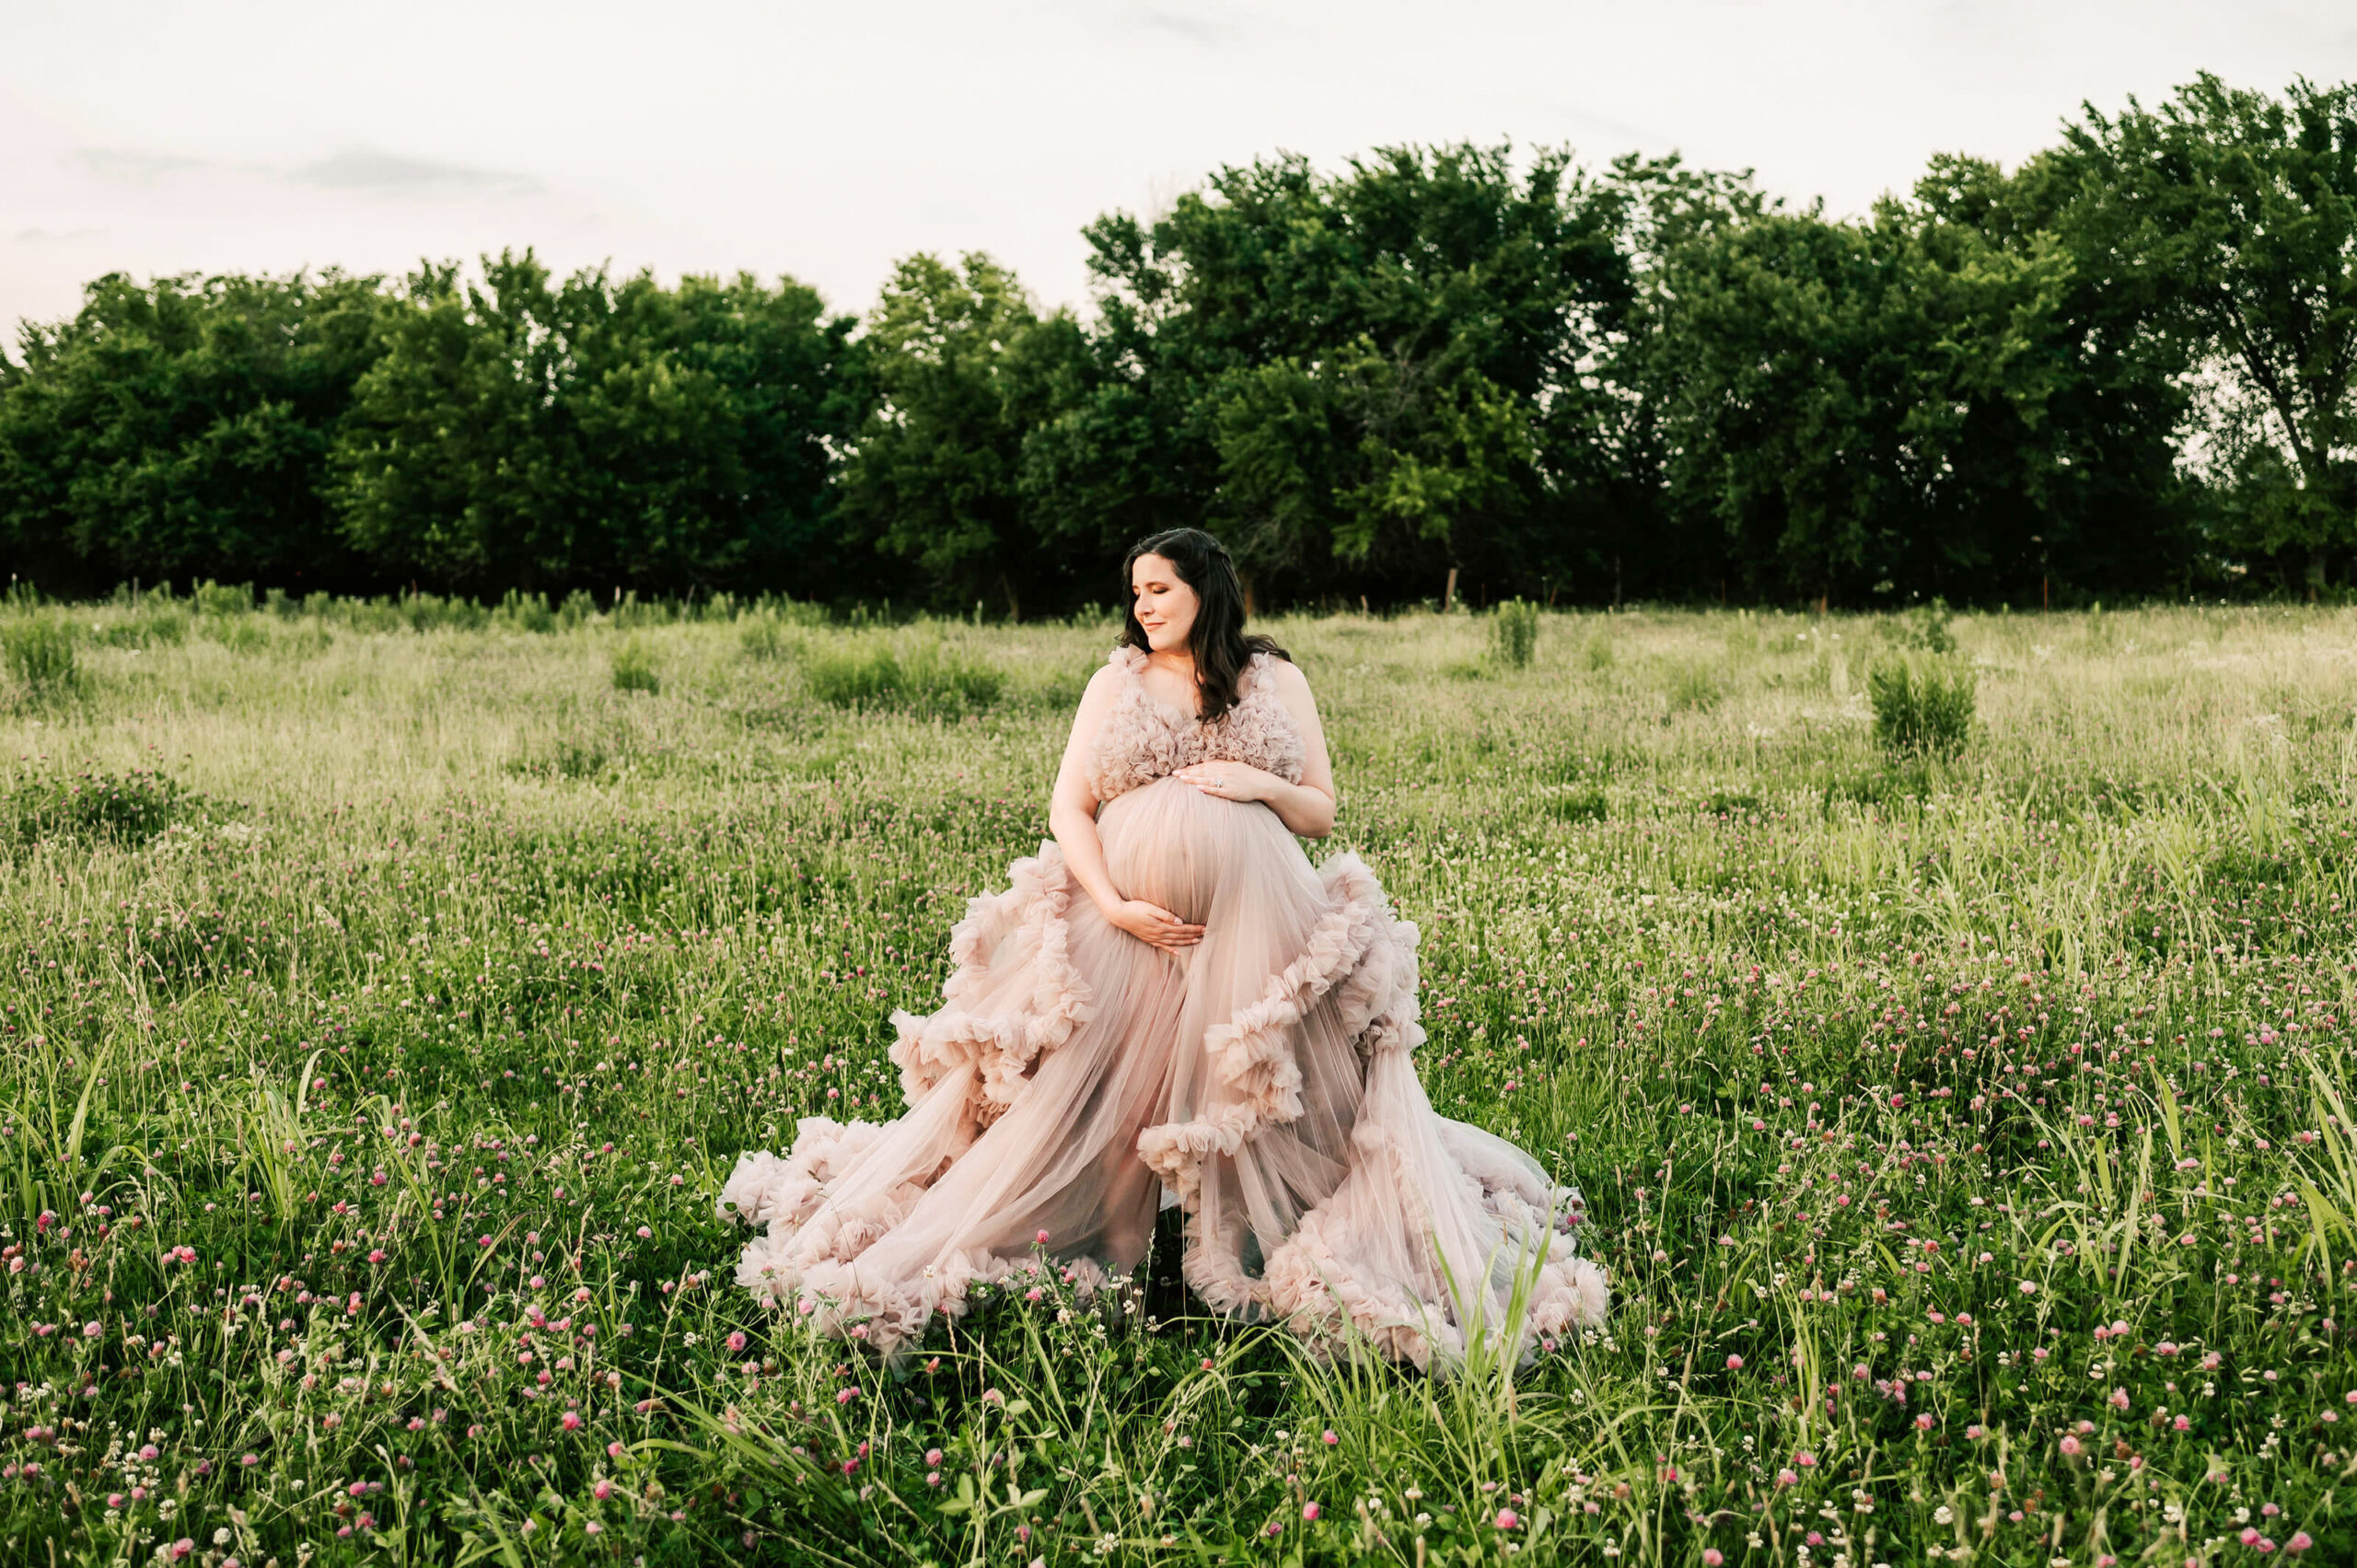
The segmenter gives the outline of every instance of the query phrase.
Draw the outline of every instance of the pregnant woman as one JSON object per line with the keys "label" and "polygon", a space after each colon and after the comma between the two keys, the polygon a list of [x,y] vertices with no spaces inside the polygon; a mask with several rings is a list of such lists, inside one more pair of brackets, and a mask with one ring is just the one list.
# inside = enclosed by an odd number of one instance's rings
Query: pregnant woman
{"label": "pregnant woman", "polygon": [[744,1249],[737,1281],[818,1328],[905,1354],[935,1312],[961,1314],[970,1283],[1003,1280],[1041,1256],[1086,1290],[1144,1260],[1166,1188],[1185,1209],[1185,1280],[1218,1313],[1282,1321],[1328,1355],[1361,1346],[1445,1372],[1476,1338],[1508,1354],[1605,1314],[1605,1278],[1571,1244],[1579,1198],[1509,1142],[1435,1113],[1417,1075],[1417,937],[1354,854],[1313,867],[1297,841],[1331,830],[1336,791],[1308,682],[1270,639],[1244,634],[1241,594],[1227,552],[1207,532],[1181,528],[1141,540],[1127,562],[1132,602],[1120,642],[1083,695],[1052,796],[1052,842],[1012,865],[1009,891],[976,900],[950,936],[956,969],[933,1016],[893,1015],[907,1113],[888,1124],[804,1119],[790,1154],[743,1156],[722,1196],[722,1212],[766,1229]]}

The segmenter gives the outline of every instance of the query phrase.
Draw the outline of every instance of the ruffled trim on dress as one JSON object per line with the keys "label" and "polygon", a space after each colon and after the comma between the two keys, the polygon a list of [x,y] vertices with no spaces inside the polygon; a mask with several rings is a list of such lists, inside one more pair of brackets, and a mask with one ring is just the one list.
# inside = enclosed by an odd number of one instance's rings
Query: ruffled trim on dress
{"label": "ruffled trim on dress", "polygon": [[1202,1164],[1213,1156],[1231,1155],[1269,1126],[1292,1122],[1302,1114],[1300,1070],[1292,1051],[1288,1032],[1337,985],[1341,985],[1345,1027],[1364,1052],[1391,1045],[1407,1051],[1421,1043],[1413,951],[1420,935],[1413,924],[1395,920],[1378,882],[1356,854],[1344,852],[1319,869],[1330,906],[1313,929],[1300,956],[1271,981],[1260,999],[1205,1032],[1204,1046],[1218,1079],[1239,1097],[1211,1118],[1150,1126],[1138,1135],[1139,1156],[1191,1206],[1200,1191]]}
{"label": "ruffled trim on dress", "polygon": [[[900,1068],[904,1099],[912,1107],[957,1070],[972,1067],[977,1086],[970,1108],[976,1130],[986,1126],[1016,1101],[1039,1055],[1061,1046],[1090,1014],[1091,993],[1070,958],[1066,915],[1073,887],[1060,845],[1044,840],[1038,855],[1014,861],[1006,892],[975,898],[951,933],[950,950],[956,969],[943,987],[948,1006],[924,1017],[896,1009],[889,1016],[898,1033],[888,1056]],[[1016,953],[1031,955],[1037,976],[1026,1007],[997,1016],[970,1012],[956,1004],[988,988],[988,958],[1013,935]]]}
{"label": "ruffled trim on dress", "polygon": [[[1522,1360],[1544,1339],[1603,1320],[1609,1298],[1603,1271],[1573,1254],[1568,1228],[1579,1223],[1579,1198],[1434,1113],[1415,1083],[1411,1053],[1422,1043],[1415,925],[1396,918],[1378,882],[1356,854],[1343,853],[1320,867],[1329,904],[1295,961],[1272,979],[1263,996],[1204,1035],[1216,1077],[1238,1097],[1212,1116],[1147,1128],[1137,1140],[1141,1158],[1175,1189],[1188,1214],[1187,1283],[1215,1312],[1283,1319],[1321,1359],[1363,1345],[1420,1367],[1445,1371],[1464,1362],[1469,1327],[1520,1337],[1506,1352]],[[1329,994],[1367,1069],[1366,1093],[1352,1135],[1354,1157],[1341,1189],[1305,1214],[1255,1278],[1228,1249],[1202,1244],[1200,1210],[1205,1162],[1235,1155],[1261,1132],[1296,1121],[1303,1109],[1290,1032]],[[1373,1278],[1353,1270],[1348,1259],[1368,1255],[1340,1217],[1346,1192],[1363,1215],[1371,1206],[1409,1236],[1424,1238],[1424,1277],[1405,1281]],[[1478,1278],[1447,1277],[1434,1245],[1435,1183],[1457,1185],[1459,1212],[1487,1215],[1502,1256],[1468,1260]],[[1445,1168],[1420,1169],[1384,1112],[1409,1104],[1439,1124]],[[1491,1271],[1499,1266],[1527,1272],[1516,1322],[1500,1322],[1516,1287],[1493,1290]]]}
{"label": "ruffled trim on dress", "polygon": [[[1305,1214],[1293,1235],[1270,1256],[1262,1280],[1267,1312],[1285,1322],[1318,1360],[1354,1354],[1361,1347],[1443,1374],[1463,1365],[1468,1352],[1468,1328],[1478,1326],[1504,1358],[1519,1362],[1573,1329],[1602,1324],[1608,1307],[1609,1287],[1602,1268],[1574,1253],[1566,1231],[1581,1212],[1577,1192],[1538,1186],[1536,1202],[1526,1196],[1533,1185],[1527,1170],[1477,1154],[1469,1141],[1449,1137],[1446,1120],[1443,1137],[1465,1197],[1496,1219],[1500,1256],[1469,1260],[1479,1278],[1446,1276],[1434,1262],[1426,1277],[1408,1282],[1370,1278],[1348,1261],[1366,1250],[1335,1218],[1339,1205],[1331,1200]],[[1434,1231],[1430,1183],[1447,1175],[1416,1170],[1398,1138],[1378,1121],[1363,1118],[1352,1133],[1358,1164],[1345,1183],[1379,1182],[1386,1197],[1395,1199],[1410,1233],[1429,1237]],[[1497,1283],[1488,1272],[1501,1262],[1520,1276]],[[1519,1295],[1519,1318],[1509,1311]]]}
{"label": "ruffled trim on dress", "polygon": [[[879,1191],[854,1210],[828,1202],[833,1183],[875,1148],[890,1129],[877,1123],[803,1118],[788,1157],[763,1151],[741,1155],[718,1201],[718,1213],[764,1231],[748,1242],[736,1270],[737,1283],[774,1307],[793,1303],[805,1320],[831,1332],[865,1318],[866,1343],[888,1352],[920,1333],[933,1311],[959,1317],[970,1284],[1001,1281],[1037,1263],[961,1249],[907,1280],[860,1265],[861,1256],[901,1222],[935,1179],[1021,1094],[1039,1058],[1061,1047],[1090,1015],[1092,993],[1070,958],[1067,914],[1073,886],[1060,846],[1045,840],[1038,855],[1014,861],[1006,892],[974,898],[950,935],[955,970],[943,988],[946,1006],[926,1017],[897,1010],[890,1016],[899,1034],[890,1051],[911,1109],[940,1093],[956,1098],[955,1137],[939,1165]],[[1003,954],[1009,969],[1030,965],[1035,983],[1003,1013],[983,1013],[958,1004],[988,993],[992,956]],[[1094,1260],[1060,1261],[1061,1274],[1086,1295],[1110,1279]]]}

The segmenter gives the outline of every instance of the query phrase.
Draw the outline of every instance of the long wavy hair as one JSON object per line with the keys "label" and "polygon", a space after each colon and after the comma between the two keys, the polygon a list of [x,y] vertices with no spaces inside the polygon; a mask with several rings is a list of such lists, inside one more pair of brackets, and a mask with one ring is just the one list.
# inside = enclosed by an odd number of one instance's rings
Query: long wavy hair
{"label": "long wavy hair", "polygon": [[[1134,563],[1149,553],[1170,561],[1178,577],[1198,594],[1199,606],[1189,637],[1197,674],[1202,720],[1209,723],[1225,715],[1238,701],[1237,682],[1251,656],[1263,651],[1291,663],[1289,654],[1266,634],[1245,634],[1243,593],[1228,550],[1213,535],[1199,528],[1182,528],[1151,534],[1132,545],[1121,565],[1121,593],[1131,595]],[[1125,613],[1120,643],[1142,651],[1152,651],[1147,634],[1135,618],[1133,605]]]}

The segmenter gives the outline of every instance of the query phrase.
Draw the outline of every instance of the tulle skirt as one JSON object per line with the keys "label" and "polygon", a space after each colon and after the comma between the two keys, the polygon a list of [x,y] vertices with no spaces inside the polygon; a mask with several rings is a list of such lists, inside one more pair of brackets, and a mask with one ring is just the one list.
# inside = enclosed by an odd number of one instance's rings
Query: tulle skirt
{"label": "tulle skirt", "polygon": [[1446,1372],[1477,1342],[1511,1356],[1605,1314],[1603,1272],[1573,1252],[1579,1199],[1512,1143],[1434,1112],[1417,1075],[1417,929],[1397,919],[1371,871],[1353,854],[1313,866],[1274,812],[1166,778],[1114,798],[1097,826],[1115,886],[1206,928],[1195,947],[1166,952],[1112,927],[1070,878],[1054,842],[1013,865],[1007,892],[975,900],[954,931],[945,1007],[928,1016],[893,1014],[907,1113],[888,1124],[805,1118],[788,1155],[746,1154],[723,1191],[721,1211],[761,1229],[739,1259],[737,1282],[827,1332],[851,1332],[894,1356],[914,1346],[934,1314],[961,1315],[970,1284],[1003,1281],[1042,1257],[1086,1292],[1143,1262],[1166,1189],[1185,1209],[1187,1283],[1216,1312],[1283,1322],[1322,1354],[1362,1348]]}

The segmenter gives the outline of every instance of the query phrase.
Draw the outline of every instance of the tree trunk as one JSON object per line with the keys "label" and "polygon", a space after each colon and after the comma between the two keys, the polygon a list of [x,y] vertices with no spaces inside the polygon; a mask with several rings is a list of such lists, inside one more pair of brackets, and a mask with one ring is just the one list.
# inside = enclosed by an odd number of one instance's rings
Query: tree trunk
{"label": "tree trunk", "polygon": [[1245,616],[1248,619],[1256,613],[1254,581],[1251,574],[1239,572],[1238,576],[1243,598]]}
{"label": "tree trunk", "polygon": [[2318,543],[2311,546],[2306,573],[2307,599],[2312,603],[2318,600],[2327,586],[2328,552],[2325,545]]}
{"label": "tree trunk", "polygon": [[999,584],[1009,606],[1010,621],[1019,622],[1020,617],[1017,593],[1008,575],[1003,571],[1000,575]]}
{"label": "tree trunk", "polygon": [[1448,613],[1452,606],[1458,575],[1458,569],[1453,565],[1448,571],[1442,608],[1443,614]]}

